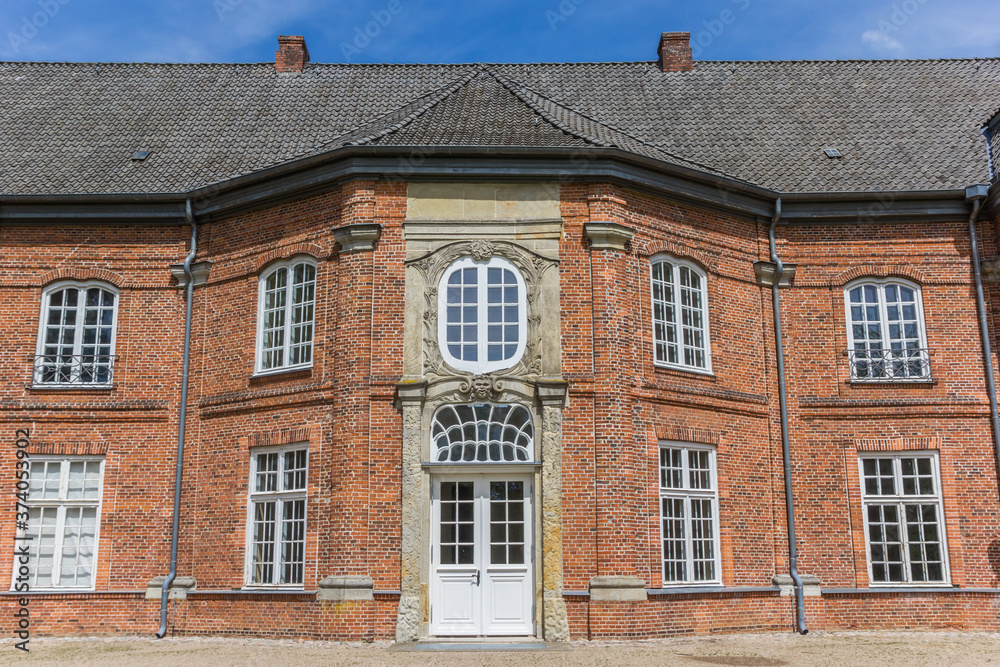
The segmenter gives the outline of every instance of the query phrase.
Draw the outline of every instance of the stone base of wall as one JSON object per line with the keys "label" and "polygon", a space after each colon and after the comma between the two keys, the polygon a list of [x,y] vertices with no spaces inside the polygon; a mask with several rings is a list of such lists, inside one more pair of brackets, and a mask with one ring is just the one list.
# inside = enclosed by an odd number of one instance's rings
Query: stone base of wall
{"label": "stone base of wall", "polygon": [[[203,635],[354,641],[390,640],[395,638],[398,596],[375,594],[372,600],[317,601],[315,594],[289,594],[189,593],[187,599],[170,601],[168,636]],[[119,634],[153,636],[159,626],[159,600],[146,600],[143,592],[130,593],[101,593],[62,595],[34,595],[29,598],[30,636],[108,635]],[[0,635],[13,637],[17,621],[12,614],[19,609],[17,597],[3,596],[0,607]]]}
{"label": "stone base of wall", "polygon": [[[392,640],[395,635],[399,595],[375,593],[372,600],[317,600],[314,594],[283,594],[230,592],[191,592],[186,600],[170,600],[169,636],[206,635],[353,641]],[[644,602],[591,601],[585,596],[569,596],[565,598],[570,635],[573,640],[635,639],[745,632],[793,632],[794,598],[766,592],[743,593],[703,593],[654,595]],[[838,593],[806,598],[806,619],[809,630],[971,630],[1000,631],[1000,591],[947,592]],[[159,601],[145,599],[143,592],[31,595],[29,601],[31,636],[148,635],[152,637],[159,625]],[[18,597],[8,594],[0,597],[0,635],[14,637]]]}
{"label": "stone base of wall", "polygon": [[[640,639],[675,636],[747,632],[794,631],[795,608],[794,597],[767,593],[729,595],[714,593],[652,596],[647,602],[606,602],[589,600],[583,596],[566,598],[572,640]],[[1000,589],[991,592],[841,593],[806,598],[806,622],[808,630],[961,630],[1000,631]]]}

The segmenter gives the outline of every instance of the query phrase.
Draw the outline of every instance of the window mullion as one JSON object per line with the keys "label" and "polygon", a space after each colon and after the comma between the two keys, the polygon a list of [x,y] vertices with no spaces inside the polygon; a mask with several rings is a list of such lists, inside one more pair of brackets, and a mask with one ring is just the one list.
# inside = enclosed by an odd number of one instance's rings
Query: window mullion
{"label": "window mullion", "polygon": [[283,501],[279,498],[274,498],[275,505],[273,546],[272,553],[272,575],[270,584],[274,586],[278,585],[280,578],[279,570],[281,541],[280,537],[282,529],[281,519],[283,511]]}
{"label": "window mullion", "polygon": [[895,370],[892,361],[892,341],[888,318],[888,307],[885,288],[885,284],[878,285],[879,307],[880,320],[882,329],[882,338],[883,344],[882,361],[887,377],[895,377]]}
{"label": "window mullion", "polygon": [[281,494],[284,490],[284,473],[285,459],[284,452],[277,452],[277,475],[274,494]]}
{"label": "window mullion", "polygon": [[683,316],[683,299],[681,294],[682,288],[680,277],[680,267],[674,264],[672,273],[673,283],[672,296],[672,300],[674,311],[674,327],[675,343],[677,347],[678,354],[677,363],[680,365],[686,365],[684,361],[685,357],[684,353],[686,348],[684,341]]}
{"label": "window mullion", "polygon": [[293,285],[292,283],[294,274],[293,267],[289,266],[282,269],[286,275],[286,292],[285,317],[283,327],[283,360],[286,367],[291,365],[291,339],[293,304],[292,305],[293,293]]}
{"label": "window mullion", "polygon": [[[56,532],[54,540],[51,583],[52,587],[57,587],[61,585],[61,576],[62,554],[64,542],[65,522],[65,516],[66,510],[65,506],[58,506],[57,511]],[[39,535],[41,539],[42,526],[40,523],[39,530]]]}
{"label": "window mullion", "polygon": [[[77,295],[76,320],[74,327],[74,339],[72,353],[70,379],[70,384],[75,384],[79,382],[82,374],[82,359],[80,356],[82,352],[83,328],[85,317],[86,288],[76,288]],[[64,304],[67,302],[64,297]]]}
{"label": "window mullion", "polygon": [[488,267],[476,265],[477,289],[476,319],[477,345],[480,370],[484,372],[488,364],[488,347],[487,343],[488,331],[487,317],[488,309],[485,305],[488,298],[488,288],[487,283]]}
{"label": "window mullion", "polygon": [[912,583],[912,572],[909,549],[908,522],[905,512],[907,503],[900,501],[897,505],[899,515],[900,527],[900,541],[902,546],[903,556],[903,583]]}
{"label": "window mullion", "polygon": [[694,568],[693,547],[691,499],[689,495],[684,498],[685,514],[685,531],[684,542],[686,566],[685,581],[690,582],[694,582]]}

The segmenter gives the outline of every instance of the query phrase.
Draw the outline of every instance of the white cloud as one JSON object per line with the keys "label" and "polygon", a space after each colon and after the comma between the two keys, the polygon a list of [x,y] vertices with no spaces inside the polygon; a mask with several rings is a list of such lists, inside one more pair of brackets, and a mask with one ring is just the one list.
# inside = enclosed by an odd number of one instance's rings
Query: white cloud
{"label": "white cloud", "polygon": [[892,51],[903,51],[903,45],[897,40],[885,32],[878,30],[868,30],[861,34],[861,41],[877,51],[885,52]]}

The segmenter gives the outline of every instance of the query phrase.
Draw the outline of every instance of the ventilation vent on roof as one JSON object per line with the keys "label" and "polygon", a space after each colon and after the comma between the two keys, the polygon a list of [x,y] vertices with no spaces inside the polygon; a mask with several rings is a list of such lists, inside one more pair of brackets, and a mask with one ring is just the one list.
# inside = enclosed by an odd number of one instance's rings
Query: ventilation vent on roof
{"label": "ventilation vent on roof", "polygon": [[150,151],[139,150],[134,153],[131,158],[134,161],[142,161],[146,159],[151,153]]}
{"label": "ventilation vent on roof", "polygon": [[824,152],[828,158],[841,158],[842,154],[836,149],[830,148],[826,148],[828,149],[824,149]]}

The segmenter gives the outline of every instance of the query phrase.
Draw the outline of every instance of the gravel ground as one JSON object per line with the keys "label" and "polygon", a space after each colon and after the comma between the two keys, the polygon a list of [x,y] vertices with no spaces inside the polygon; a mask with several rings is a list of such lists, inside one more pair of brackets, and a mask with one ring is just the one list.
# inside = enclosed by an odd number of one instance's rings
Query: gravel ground
{"label": "gravel ground", "polygon": [[250,639],[194,638],[154,640],[147,638],[99,638],[31,639],[29,654],[15,649],[12,640],[0,640],[0,665],[129,665],[137,667],[208,665],[212,667],[263,665],[312,665],[377,666],[430,665],[449,667],[538,665],[543,666],[603,667],[617,665],[724,665],[740,667],[875,665],[914,667],[922,665],[1000,665],[1000,634],[947,632],[927,633],[816,633],[803,637],[790,634],[733,635],[648,641],[578,643],[536,651],[418,651],[384,642],[369,644]]}

